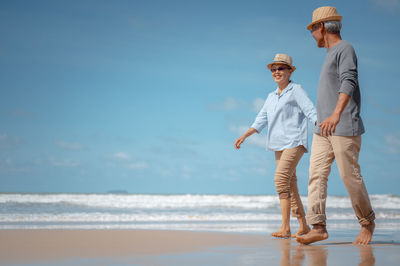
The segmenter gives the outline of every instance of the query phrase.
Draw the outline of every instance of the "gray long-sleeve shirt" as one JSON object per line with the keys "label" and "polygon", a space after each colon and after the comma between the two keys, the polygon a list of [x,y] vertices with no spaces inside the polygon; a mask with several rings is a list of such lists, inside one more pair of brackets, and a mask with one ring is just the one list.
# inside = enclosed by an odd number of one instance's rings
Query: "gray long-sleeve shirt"
{"label": "gray long-sleeve shirt", "polygon": [[[360,90],[358,80],[357,61],[357,57],[351,44],[344,40],[342,40],[335,46],[327,49],[327,54],[321,71],[318,88],[317,105],[318,124],[323,121],[332,114],[337,104],[339,93],[345,93],[351,97],[341,115],[340,120],[336,127],[334,135],[341,136],[358,136],[365,132],[362,120],[360,116],[361,100]],[[315,127],[315,133],[320,134],[320,127]]]}

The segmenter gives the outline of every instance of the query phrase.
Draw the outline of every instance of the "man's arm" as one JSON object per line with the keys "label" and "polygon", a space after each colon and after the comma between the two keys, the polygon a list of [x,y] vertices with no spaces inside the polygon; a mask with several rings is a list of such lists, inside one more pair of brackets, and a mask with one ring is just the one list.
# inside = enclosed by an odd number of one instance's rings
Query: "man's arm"
{"label": "man's arm", "polygon": [[321,129],[321,133],[322,137],[323,135],[327,136],[331,135],[336,132],[335,131],[336,125],[339,123],[341,114],[348,103],[351,97],[348,95],[344,93],[339,93],[339,96],[337,104],[332,115],[327,118],[321,123],[318,125]]}

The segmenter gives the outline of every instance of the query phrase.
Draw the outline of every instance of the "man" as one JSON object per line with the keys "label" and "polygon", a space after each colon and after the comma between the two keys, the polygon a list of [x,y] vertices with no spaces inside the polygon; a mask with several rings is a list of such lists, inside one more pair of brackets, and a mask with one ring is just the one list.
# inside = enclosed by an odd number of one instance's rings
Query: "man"
{"label": "man", "polygon": [[327,6],[318,8],[313,12],[312,21],[307,27],[316,41],[318,48],[327,48],[327,55],[321,71],[318,89],[317,106],[318,126],[314,133],[310,161],[310,173],[308,191],[308,201],[307,222],[314,227],[307,235],[295,237],[299,243],[308,244],[329,238],[326,228],[326,219],[325,210],[327,194],[327,183],[332,162],[336,159],[337,164],[341,178],[349,194],[353,208],[361,226],[361,231],[353,243],[365,245],[371,241],[375,225],[375,217],[363,179],[361,175],[358,159],[361,143],[361,135],[365,132],[362,120],[360,116],[360,108],[361,102],[357,68],[357,58],[353,48],[347,41],[341,39],[340,33],[342,16],[338,14],[336,8]]}

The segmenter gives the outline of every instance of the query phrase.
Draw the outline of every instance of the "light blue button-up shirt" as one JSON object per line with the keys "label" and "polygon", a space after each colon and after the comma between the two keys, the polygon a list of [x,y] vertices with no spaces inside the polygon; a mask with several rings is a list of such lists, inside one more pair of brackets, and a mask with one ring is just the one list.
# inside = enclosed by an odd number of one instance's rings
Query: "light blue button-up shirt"
{"label": "light blue button-up shirt", "polygon": [[307,118],[314,124],[317,120],[317,116],[316,109],[304,90],[301,85],[290,82],[286,88],[282,92],[279,96],[279,88],[269,94],[262,108],[251,127],[255,129],[260,133],[267,125],[269,129],[267,133],[267,150],[280,151],[285,149],[294,148],[302,144],[308,151],[308,138],[307,127],[308,129]]}

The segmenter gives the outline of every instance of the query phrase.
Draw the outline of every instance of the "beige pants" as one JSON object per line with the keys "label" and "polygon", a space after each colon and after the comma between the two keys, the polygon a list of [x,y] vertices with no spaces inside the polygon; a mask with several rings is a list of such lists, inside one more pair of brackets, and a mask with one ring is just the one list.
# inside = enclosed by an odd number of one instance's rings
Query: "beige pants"
{"label": "beige pants", "polygon": [[327,194],[327,183],[331,168],[331,165],[335,158],[341,178],[346,188],[351,200],[352,206],[361,225],[367,225],[376,218],[372,209],[367,191],[361,175],[358,159],[361,145],[361,136],[331,136],[325,137],[314,133],[311,151],[310,164],[310,173],[308,189],[308,201],[307,220],[308,224],[326,224],[326,219],[325,210]]}
{"label": "beige pants", "polygon": [[296,170],[297,165],[305,151],[305,148],[301,145],[295,148],[287,149],[280,151],[275,151],[275,155],[277,166],[275,174],[275,183],[276,189],[280,199],[284,199],[291,198],[291,205],[292,215],[295,217],[305,217],[304,207],[303,207],[298,191],[297,183]]}

